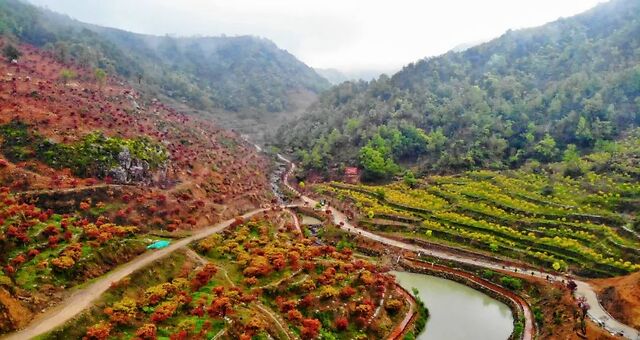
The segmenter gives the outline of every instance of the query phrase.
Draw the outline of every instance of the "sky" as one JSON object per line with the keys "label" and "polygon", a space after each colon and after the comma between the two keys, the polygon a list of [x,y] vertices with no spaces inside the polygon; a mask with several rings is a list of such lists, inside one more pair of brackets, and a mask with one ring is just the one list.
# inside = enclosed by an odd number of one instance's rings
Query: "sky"
{"label": "sky", "polygon": [[538,26],[548,22],[582,12],[598,4],[600,0],[332,0],[28,0],[32,3],[70,16],[81,21],[147,34],[184,36],[199,35],[253,35],[268,38],[312,67],[337,69],[345,72],[376,69],[384,71],[397,69],[404,65],[422,58],[441,54],[460,44],[490,40],[510,29]]}

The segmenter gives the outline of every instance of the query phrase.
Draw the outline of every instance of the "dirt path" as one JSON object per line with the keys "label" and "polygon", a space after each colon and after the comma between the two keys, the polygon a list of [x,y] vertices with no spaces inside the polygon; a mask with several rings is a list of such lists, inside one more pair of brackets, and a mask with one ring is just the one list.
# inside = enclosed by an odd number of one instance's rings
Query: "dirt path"
{"label": "dirt path", "polygon": [[[334,224],[340,227],[344,231],[370,239],[383,244],[418,253],[423,253],[430,256],[452,261],[495,270],[504,270],[525,273],[545,279],[548,278],[557,281],[566,281],[570,279],[569,277],[554,274],[511,265],[506,265],[485,259],[479,259],[472,257],[463,255],[453,254],[443,251],[434,249],[428,249],[385,237],[379,235],[359,228],[352,225],[344,214],[333,207],[328,207],[332,214]],[[578,286],[575,293],[575,297],[585,297],[591,308],[588,312],[588,316],[593,320],[604,324],[604,328],[611,332],[623,334],[625,338],[636,340],[640,340],[640,331],[633,328],[615,319],[600,305],[596,293],[590,285],[586,282],[573,279]],[[295,165],[281,155],[278,155],[279,158],[290,165],[289,171],[284,175],[283,182],[286,187],[299,195],[303,205],[312,207],[319,203],[314,200],[299,193],[299,191],[288,184],[288,178],[295,169]]]}
{"label": "dirt path", "polygon": [[265,306],[258,302],[256,302],[255,305],[260,311],[270,317],[275,323],[281,332],[286,335],[287,339],[292,339],[291,335],[289,333],[286,328],[282,325],[280,321],[269,308]]}
{"label": "dirt path", "polygon": [[299,236],[302,237],[302,232],[299,219],[295,212],[292,211],[288,209],[285,209],[286,212],[290,214],[293,220],[294,224]]}
{"label": "dirt path", "polygon": [[33,196],[44,195],[63,194],[76,193],[89,190],[93,190],[107,188],[116,188],[131,187],[130,185],[112,184],[99,184],[97,185],[79,187],[59,189],[53,189],[33,190],[14,192],[13,194],[17,196]]}
{"label": "dirt path", "polygon": [[[19,331],[9,334],[1,339],[12,340],[20,340],[29,339],[50,331],[63,324],[87,308],[109,288],[112,282],[118,281],[138,270],[186,246],[192,242],[222,231],[231,225],[235,219],[230,219],[199,231],[188,237],[177,241],[173,243],[168,247],[159,250],[149,251],[129,262],[116,268],[104,276],[89,284],[76,290],[59,305],[49,310],[35,318],[27,327]],[[257,209],[243,215],[243,218],[248,218],[254,215],[265,211],[265,209]]]}
{"label": "dirt path", "polygon": [[407,330],[407,326],[412,322],[417,315],[416,304],[414,297],[407,292],[406,290],[399,286],[398,285],[397,291],[401,293],[410,304],[410,307],[402,321],[395,327],[388,337],[389,340],[395,340],[403,338]]}

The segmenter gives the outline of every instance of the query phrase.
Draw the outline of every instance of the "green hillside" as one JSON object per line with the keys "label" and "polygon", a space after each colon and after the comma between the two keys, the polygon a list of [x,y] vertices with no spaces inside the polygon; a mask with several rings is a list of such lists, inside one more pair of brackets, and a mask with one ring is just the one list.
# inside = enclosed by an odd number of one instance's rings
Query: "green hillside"
{"label": "green hillside", "polygon": [[414,166],[421,172],[450,172],[479,168],[500,169],[519,166],[529,160],[548,162],[560,159],[567,148],[584,154],[603,141],[613,140],[640,122],[640,2],[631,0],[613,0],[575,17],[559,20],[537,28],[509,31],[497,39],[458,53],[454,52],[412,63],[390,78],[383,76],[371,82],[344,83],[325,93],[303,118],[282,127],[276,143],[286,151],[296,153],[305,168],[322,171],[347,165],[360,165],[368,179],[386,178],[401,171],[398,164]]}

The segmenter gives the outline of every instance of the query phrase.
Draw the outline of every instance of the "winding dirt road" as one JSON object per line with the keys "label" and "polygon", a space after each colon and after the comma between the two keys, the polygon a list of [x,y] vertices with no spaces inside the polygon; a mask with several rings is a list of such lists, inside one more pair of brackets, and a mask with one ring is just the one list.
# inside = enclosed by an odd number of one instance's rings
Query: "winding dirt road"
{"label": "winding dirt road", "polygon": [[[543,278],[547,278],[558,281],[566,281],[571,279],[561,275],[559,275],[520,267],[505,265],[463,255],[456,255],[433,249],[428,249],[381,236],[359,228],[352,225],[344,214],[340,211],[332,207],[328,207],[332,214],[333,222],[342,229],[350,233],[364,237],[394,247],[443,259],[495,270],[505,270],[524,273]],[[616,334],[622,334],[625,338],[635,340],[640,340],[640,331],[633,328],[615,319],[600,305],[595,292],[588,283],[574,279],[578,287],[575,292],[575,297],[584,297],[591,307],[588,312],[588,316],[597,323],[602,323],[604,328],[610,332]],[[288,182],[288,178],[295,169],[295,164],[278,153],[278,158],[290,165],[289,171],[285,174],[283,182],[286,187],[299,195],[304,204],[310,207],[314,207],[318,202],[310,198],[299,193],[297,189],[291,186]],[[526,325],[530,322],[525,322],[525,335],[527,332]],[[533,330],[527,330],[532,334]]]}
{"label": "winding dirt road", "polygon": [[[149,251],[129,262],[118,267],[104,276],[100,277],[94,282],[76,290],[66,299],[60,304],[35,318],[27,327],[19,331],[9,334],[1,339],[12,340],[22,340],[29,339],[50,331],[60,326],[93,304],[110,286],[112,282],[118,281],[138,270],[186,246],[192,242],[222,231],[231,225],[235,219],[231,219],[203,229],[186,238],[178,240],[167,247],[159,250]],[[243,215],[243,218],[247,218],[267,210],[265,209],[257,209]]]}

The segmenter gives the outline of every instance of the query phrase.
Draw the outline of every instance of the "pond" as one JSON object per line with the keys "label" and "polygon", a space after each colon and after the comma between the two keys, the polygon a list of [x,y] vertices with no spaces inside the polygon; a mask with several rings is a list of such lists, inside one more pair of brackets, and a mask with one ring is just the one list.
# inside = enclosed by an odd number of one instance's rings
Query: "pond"
{"label": "pond", "polygon": [[456,282],[428,275],[405,272],[391,272],[396,276],[399,283],[402,287],[410,291],[414,287],[419,290],[419,296],[429,310],[430,316],[425,329],[416,339],[420,340],[465,340],[469,339],[498,340],[507,339],[513,330],[513,316],[508,306],[478,291]]}
{"label": "pond", "polygon": [[322,221],[314,217],[309,216],[305,215],[302,215],[301,225],[317,225],[322,224]]}

